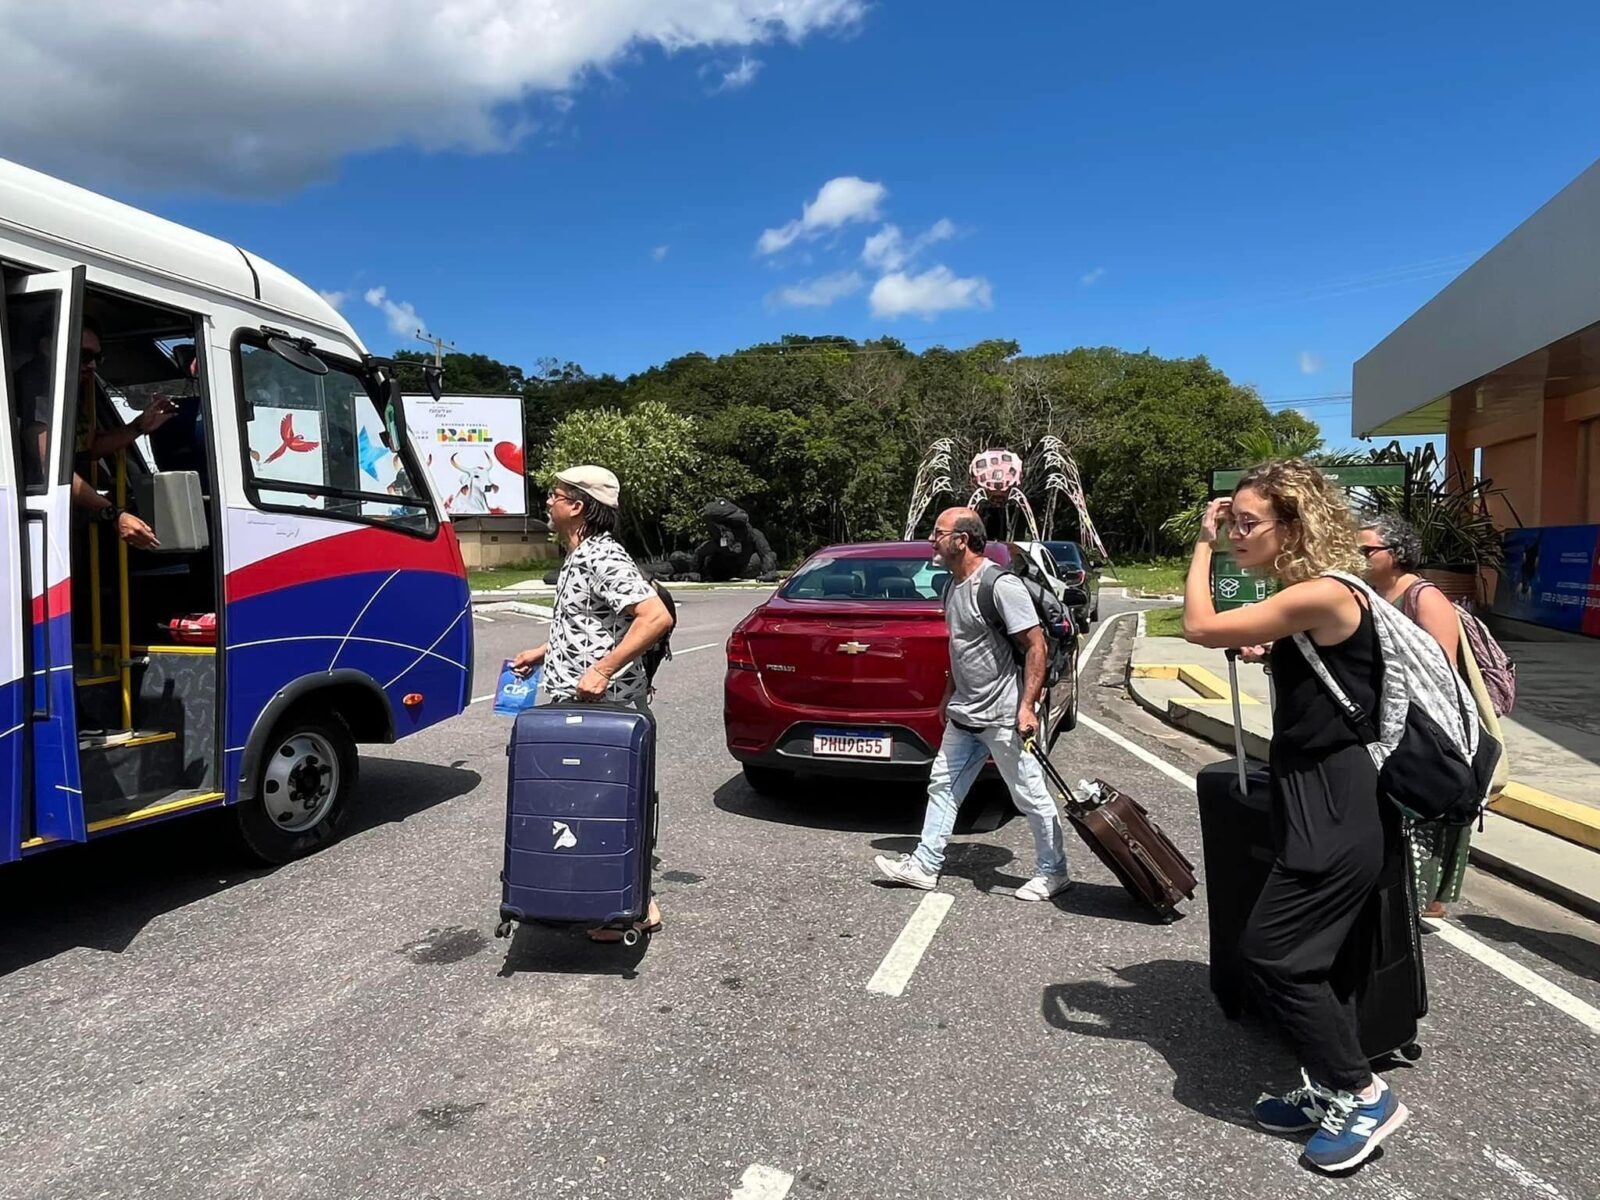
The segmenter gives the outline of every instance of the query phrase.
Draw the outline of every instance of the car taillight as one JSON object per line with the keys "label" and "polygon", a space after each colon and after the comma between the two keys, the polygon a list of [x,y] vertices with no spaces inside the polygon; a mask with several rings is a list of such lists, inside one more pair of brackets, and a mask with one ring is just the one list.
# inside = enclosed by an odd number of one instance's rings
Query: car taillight
{"label": "car taillight", "polygon": [[1064,575],[1066,582],[1073,584],[1080,584],[1084,582],[1086,575],[1082,569],[1067,570]]}
{"label": "car taillight", "polygon": [[742,627],[734,629],[727,643],[727,660],[729,669],[755,671],[757,667],[747,635]]}

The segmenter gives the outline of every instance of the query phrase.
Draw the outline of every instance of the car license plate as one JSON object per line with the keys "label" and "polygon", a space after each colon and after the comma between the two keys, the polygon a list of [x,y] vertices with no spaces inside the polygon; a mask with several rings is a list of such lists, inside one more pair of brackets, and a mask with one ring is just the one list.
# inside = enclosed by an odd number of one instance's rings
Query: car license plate
{"label": "car license plate", "polygon": [[814,732],[813,752],[818,756],[876,759],[890,759],[892,755],[892,737],[887,733],[864,731],[834,730],[818,730]]}

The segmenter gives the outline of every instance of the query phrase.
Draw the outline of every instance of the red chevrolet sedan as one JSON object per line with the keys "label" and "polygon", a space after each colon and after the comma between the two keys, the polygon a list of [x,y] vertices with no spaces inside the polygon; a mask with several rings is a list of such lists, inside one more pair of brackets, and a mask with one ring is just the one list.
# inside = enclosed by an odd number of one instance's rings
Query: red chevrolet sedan
{"label": "red chevrolet sedan", "polygon": [[[942,598],[950,577],[922,541],[830,546],[812,555],[768,601],[736,626],[728,641],[724,715],[726,743],[753,788],[764,793],[779,790],[799,772],[887,780],[926,780],[942,734],[938,711],[950,666]],[[1072,668],[1051,692],[1043,722],[1048,744],[1076,723],[1077,681],[1075,655]],[[1004,565],[1011,559],[1006,544],[991,542],[984,553]]]}

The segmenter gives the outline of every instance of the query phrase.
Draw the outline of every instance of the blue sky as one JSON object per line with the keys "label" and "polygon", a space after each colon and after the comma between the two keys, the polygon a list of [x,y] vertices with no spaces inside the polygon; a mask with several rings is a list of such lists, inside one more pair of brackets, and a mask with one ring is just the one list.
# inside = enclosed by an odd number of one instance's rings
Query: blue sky
{"label": "blue sky", "polygon": [[[1600,15],[1591,2],[1502,5],[1347,3],[1312,16],[1290,5],[877,2],[799,0],[809,22],[788,31],[627,36],[610,51],[573,55],[485,107],[500,130],[493,136],[438,127],[439,97],[407,94],[407,73],[456,87],[428,63],[379,63],[391,93],[341,142],[341,91],[222,77],[179,82],[257,92],[288,147],[241,187],[183,157],[150,164],[134,142],[98,159],[74,159],[0,124],[0,152],[65,174],[251,248],[330,293],[377,351],[412,345],[364,295],[375,287],[460,348],[531,366],[541,355],[624,374],[691,350],[724,351],[789,332],[898,336],[915,349],[1012,336],[1030,353],[1104,344],[1174,355],[1202,354],[1273,401],[1348,393],[1352,361],[1600,155]],[[1337,441],[1348,436],[1348,405],[1322,401],[1306,407]],[[208,133],[179,125],[161,139],[171,146]],[[810,227],[792,225],[831,179]],[[456,90],[497,86],[487,71]],[[294,146],[297,122],[318,135]]]}

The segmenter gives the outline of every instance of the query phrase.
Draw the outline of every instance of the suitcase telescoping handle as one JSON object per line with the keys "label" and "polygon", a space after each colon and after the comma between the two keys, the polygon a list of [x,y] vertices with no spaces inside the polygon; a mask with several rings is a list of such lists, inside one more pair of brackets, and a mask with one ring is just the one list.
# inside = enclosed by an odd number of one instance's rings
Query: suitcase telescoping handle
{"label": "suitcase telescoping handle", "polygon": [[1024,743],[1024,750],[1033,755],[1040,765],[1047,779],[1061,794],[1062,800],[1070,812],[1079,812],[1083,807],[1071,789],[1035,738],[1029,738]]}
{"label": "suitcase telescoping handle", "polygon": [[1240,698],[1237,661],[1241,652],[1236,648],[1228,648],[1225,652],[1228,665],[1234,729],[1237,771],[1241,798],[1249,793],[1243,738],[1242,711]]}

